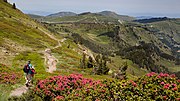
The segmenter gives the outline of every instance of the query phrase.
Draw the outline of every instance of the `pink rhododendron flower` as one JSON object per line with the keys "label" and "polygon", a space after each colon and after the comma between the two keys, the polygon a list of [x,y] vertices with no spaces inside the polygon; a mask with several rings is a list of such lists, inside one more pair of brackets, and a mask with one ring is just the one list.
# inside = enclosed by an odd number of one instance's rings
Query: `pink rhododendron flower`
{"label": "pink rhododendron flower", "polygon": [[161,78],[160,74],[159,76],[158,74],[157,78]]}
{"label": "pink rhododendron flower", "polygon": [[166,100],[167,98],[167,96],[163,96],[163,100]]}
{"label": "pink rhododendron flower", "polygon": [[166,83],[162,82],[159,84],[163,85]]}
{"label": "pink rhododendron flower", "polygon": [[174,86],[173,91],[177,91],[177,87],[175,87]]}
{"label": "pink rhododendron flower", "polygon": [[130,81],[135,88],[137,85],[134,81],[133,81],[132,80]]}
{"label": "pink rhododendron flower", "polygon": [[170,86],[169,82],[168,84],[165,84],[165,86],[169,87]]}
{"label": "pink rhododendron flower", "polygon": [[168,86],[164,86],[164,89],[169,89],[169,87]]}
{"label": "pink rhododendron flower", "polygon": [[150,77],[156,75],[156,73],[155,72],[151,72],[151,73],[146,74],[146,76]]}
{"label": "pink rhododendron flower", "polygon": [[172,87],[176,87],[177,85],[176,84],[172,84]]}
{"label": "pink rhododendron flower", "polygon": [[57,96],[56,99],[59,100],[63,100],[65,98],[62,96]]}
{"label": "pink rhododendron flower", "polygon": [[164,89],[169,89],[170,85],[171,84],[165,84],[164,87]]}
{"label": "pink rhododendron flower", "polygon": [[177,80],[180,84],[180,79],[178,80]]}
{"label": "pink rhododendron flower", "polygon": [[170,76],[171,78],[175,78],[177,76],[175,74],[171,74]]}

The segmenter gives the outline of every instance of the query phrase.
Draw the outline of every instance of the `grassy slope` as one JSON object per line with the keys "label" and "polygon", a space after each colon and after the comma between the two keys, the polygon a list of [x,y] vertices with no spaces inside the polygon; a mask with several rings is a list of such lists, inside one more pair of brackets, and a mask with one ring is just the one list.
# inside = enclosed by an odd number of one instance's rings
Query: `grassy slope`
{"label": "grassy slope", "polygon": [[[159,21],[150,23],[147,24],[150,26],[152,26],[152,28],[155,28],[159,30],[158,33],[161,33],[156,35],[158,37],[162,37],[164,41],[165,40],[168,41],[167,45],[169,45],[171,47],[180,43],[180,19],[178,18],[176,19],[171,19],[163,21]],[[175,72],[180,71],[180,66],[178,65],[174,65],[175,63],[171,61],[168,61],[163,59],[158,63],[162,63],[164,64],[168,67],[170,71]],[[164,49],[165,52],[171,54],[170,52],[166,51],[167,49],[166,50]],[[175,53],[178,54],[180,53]]]}
{"label": "grassy slope", "polygon": [[123,15],[119,15],[114,12],[110,11],[103,11],[98,13],[109,17],[110,17],[122,20],[127,21],[131,21],[135,20],[135,18],[130,16]]}
{"label": "grassy slope", "polygon": [[173,37],[172,38],[177,42],[180,43],[180,33],[179,35],[180,31],[180,19],[171,19],[173,20],[168,20],[164,21],[151,23],[152,25],[160,30],[166,34],[164,35],[168,35]]}
{"label": "grassy slope", "polygon": [[[37,24],[27,16],[20,12],[20,11],[12,9],[12,6],[1,1],[0,2],[0,7],[3,8],[0,12],[0,29],[0,43],[1,47],[5,47],[5,49],[10,51],[12,53],[19,53],[15,55],[12,54],[7,56],[3,55],[7,58],[9,56],[11,58],[12,64],[11,62],[12,67],[22,67],[28,59],[32,60],[32,64],[35,65],[35,66],[37,73],[35,76],[36,80],[39,79],[43,79],[49,76],[62,74],[60,75],[67,75],[71,73],[80,73],[84,75],[87,77],[97,79],[102,79],[109,78],[112,76],[110,75],[101,76],[93,75],[88,75],[91,73],[92,69],[87,69],[83,70],[79,68],[79,61],[82,57],[81,53],[79,54],[78,54],[77,50],[77,45],[72,42],[73,41],[68,40],[64,42],[61,48],[55,49],[52,51],[53,53],[59,60],[57,71],[52,74],[46,73],[44,63],[43,54],[36,53],[38,52],[36,51],[41,50],[47,47],[51,47],[56,45],[56,41],[51,39],[46,35],[38,29],[42,29],[45,30],[44,28]],[[91,28],[88,26],[68,26],[70,30],[74,31],[79,34],[83,35],[83,37],[96,43],[107,46],[109,40],[107,36],[103,36],[97,37],[97,35],[113,30],[110,26],[108,30],[106,26],[95,27],[97,26]],[[129,74],[128,75],[131,80],[133,77],[131,74],[133,74],[137,76],[139,76],[147,72],[148,71],[142,70],[141,70],[134,64],[131,61],[122,59],[121,57],[112,57],[113,63],[107,65],[114,71],[117,70],[126,60],[129,66],[128,71]],[[131,40],[130,43],[134,44],[137,41],[132,41],[136,38],[132,37],[132,33],[128,33],[128,34],[123,36],[126,41]],[[141,35],[143,40],[148,40],[149,43],[150,39],[145,35]],[[1,85],[0,88],[3,91],[7,90],[3,88],[9,88],[9,86],[5,86],[5,87]],[[13,88],[7,91],[10,91],[8,93],[13,89],[22,84],[23,84],[24,80],[22,80],[22,82],[15,87],[11,87]],[[137,33],[142,34],[140,28],[138,28],[137,32]],[[88,19],[84,19],[85,21],[89,21],[96,18],[94,18],[90,19],[89,17]],[[14,43],[18,49],[11,47]],[[16,71],[20,71],[22,73],[21,69],[17,68]],[[63,31],[57,31],[60,33],[66,33]],[[127,31],[127,29],[125,28],[121,30]],[[70,48],[66,47],[70,44]],[[1,61],[1,62],[6,63],[5,61]],[[12,59],[10,56],[12,56],[13,58]],[[93,29],[96,28],[98,29]],[[3,53],[2,51],[1,54]]]}
{"label": "grassy slope", "polygon": [[[0,48],[5,51],[0,51],[0,54],[4,56],[5,56],[7,61],[10,60],[6,57],[10,56],[13,56],[12,52],[13,53],[19,53],[25,51],[30,51],[34,50],[35,51],[41,49],[43,49],[50,46],[54,46],[58,43],[56,41],[50,38],[41,31],[39,29],[45,30],[44,29],[41,25],[40,25],[36,23],[27,16],[17,9],[12,9],[12,5],[11,5],[7,3],[3,2],[3,0],[0,0]],[[5,62],[1,60],[1,63]],[[10,63],[6,64],[8,65],[12,64]],[[5,53],[9,53],[10,54],[5,54]]]}
{"label": "grassy slope", "polygon": [[[12,5],[6,3],[1,0],[0,3],[0,35],[0,46],[1,50],[0,53],[2,57],[0,62],[7,65],[11,68],[15,68],[14,72],[22,74],[20,78],[21,78],[20,82],[13,86],[14,85],[9,85],[3,84],[0,85],[0,89],[2,93],[0,93],[0,100],[7,100],[8,95],[11,91],[12,90],[24,84],[25,80],[24,80],[22,68],[24,64],[25,64],[27,60],[32,60],[32,64],[35,65],[35,66],[37,73],[35,76],[35,80],[47,78],[49,76],[62,74],[60,75],[67,75],[71,73],[81,73],[85,75],[85,77],[87,77],[97,79],[103,79],[111,77],[109,76],[103,76],[89,75],[89,73],[93,70],[91,69],[83,70],[79,68],[78,69],[79,63],[80,58],[81,60],[81,52],[79,55],[76,50],[75,52],[73,49],[77,49],[77,45],[76,45],[71,41],[66,41],[61,48],[56,49],[58,50],[53,50],[53,52],[59,60],[57,71],[52,74],[46,73],[44,63],[43,54],[41,54],[41,51],[45,49],[47,47],[52,47],[58,44],[57,43],[57,42],[49,37],[40,30],[42,30],[48,32],[47,30],[40,25],[36,23],[27,16],[17,9],[12,9]],[[66,47],[69,43],[71,45],[70,49]],[[5,97],[2,92],[6,92],[7,97],[6,95]]]}
{"label": "grassy slope", "polygon": [[[1,58],[0,59],[0,63],[4,64],[8,66],[10,71],[15,71],[13,72],[22,74],[20,78],[20,82],[19,82],[15,85],[0,84],[0,89],[1,91],[0,96],[0,100],[3,101],[7,100],[8,95],[12,89],[14,89],[24,84],[25,80],[24,80],[22,68],[24,64],[25,64],[27,60],[32,60],[32,64],[38,69],[36,69],[38,73],[36,76],[36,80],[39,79],[46,78],[48,75],[45,70],[43,55],[38,53],[43,50],[47,47],[53,47],[57,45],[57,41],[52,39],[47,35],[44,32],[50,33],[45,29],[45,28],[35,22],[29,17],[17,9],[12,9],[12,5],[8,3],[3,2],[3,0],[0,0],[0,54]],[[10,72],[8,71],[4,71],[8,73]],[[5,94],[7,95],[5,97],[4,93]],[[4,72],[2,71],[0,71],[0,72]]]}
{"label": "grassy slope", "polygon": [[[97,44],[101,46],[105,46],[107,49],[111,49],[113,48],[111,44],[111,38],[110,38],[106,35],[101,35],[108,32],[114,31],[115,26],[106,24],[67,24],[56,24],[54,25],[49,26],[48,25],[49,29],[53,30],[59,34],[64,33],[70,32],[71,33],[78,33],[82,37],[87,40],[88,40],[93,43]],[[140,43],[139,42],[139,41],[143,41],[147,43],[152,43],[152,42],[163,52],[168,54],[172,54],[171,50],[168,48],[164,48],[167,47],[164,43],[161,42],[155,34],[147,30],[143,27],[139,25],[137,26],[132,25],[134,24],[129,23],[125,24],[118,25],[120,26],[119,35],[121,39],[123,39],[124,42],[130,45],[134,46]],[[179,67],[178,65],[174,65],[175,63],[171,61],[172,62],[168,62],[168,60],[165,60],[159,57],[158,58],[163,61],[160,61],[156,63],[164,65],[170,69],[171,72],[179,69],[175,69]],[[135,71],[138,71],[138,69],[136,70],[135,68]],[[139,73],[142,74],[144,73]],[[134,74],[136,74],[135,72]],[[138,37],[140,38],[137,38]]]}
{"label": "grassy slope", "polygon": [[[88,24],[58,24],[54,25],[51,25],[47,27],[51,30],[55,30],[57,34],[58,33],[61,34],[65,36],[68,36],[68,34],[63,34],[65,33],[69,33],[65,31],[66,30],[70,31],[70,33],[78,33],[82,37],[87,40],[98,45],[103,46],[110,50],[113,50],[113,47],[115,50],[115,46],[114,48],[111,44],[108,43],[111,43],[111,38],[105,35],[100,35],[102,34],[113,31],[114,30],[114,26],[113,25],[101,24],[92,24],[94,25]],[[122,58],[118,56],[116,57],[111,57],[111,60],[115,62],[109,63],[108,64],[108,65],[112,71],[117,71],[119,67],[121,67],[127,60],[129,66],[128,71],[129,74],[127,75],[131,78],[133,78],[132,74],[136,76],[140,76],[146,73],[148,71],[139,69],[137,65],[133,64],[130,60],[122,59]],[[128,33],[123,35],[123,38],[126,39],[125,41],[131,44],[135,45],[136,41],[132,34],[133,33]],[[70,66],[71,65],[67,66],[68,64],[66,61],[64,65],[64,63],[61,63],[61,66],[65,67],[64,70],[60,69],[63,71],[69,72],[71,70]],[[122,30],[126,31],[129,30],[122,26]],[[62,54],[62,51],[66,49],[61,48],[59,51]],[[77,62],[82,58],[81,54],[78,60],[77,58]],[[149,43],[151,39],[148,38],[144,36],[147,39]],[[63,58],[63,54],[62,56],[61,59],[64,59],[68,57]],[[83,70],[76,70],[80,72]],[[79,66],[77,63],[75,66]],[[138,31],[141,32],[140,34],[144,32]],[[127,39],[130,38],[132,39]],[[144,37],[143,39],[145,40]],[[67,48],[67,43],[66,46]],[[91,69],[90,72],[92,71]],[[138,33],[137,31],[136,33]],[[66,52],[65,50],[64,52]],[[76,71],[75,69],[74,71]],[[84,71],[86,71],[85,69]],[[129,40],[131,41],[128,41]]]}

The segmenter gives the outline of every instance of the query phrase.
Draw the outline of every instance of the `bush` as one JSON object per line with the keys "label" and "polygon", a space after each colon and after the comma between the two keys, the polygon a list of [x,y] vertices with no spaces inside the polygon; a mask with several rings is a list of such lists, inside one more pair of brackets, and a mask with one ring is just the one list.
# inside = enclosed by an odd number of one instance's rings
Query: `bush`
{"label": "bush", "polygon": [[20,79],[22,75],[20,72],[16,72],[10,68],[3,64],[0,64],[0,84],[15,84],[21,81],[20,80]]}
{"label": "bush", "polygon": [[121,80],[105,80],[99,81],[83,78],[82,75],[78,74],[72,74],[68,76],[57,76],[49,78],[44,80],[40,80],[32,92],[33,93],[28,95],[23,95],[27,98],[31,97],[33,99],[38,99],[39,101],[43,100],[44,101],[60,101],[64,100],[66,101],[70,100],[75,101],[83,101],[81,100],[87,101],[91,100],[92,101],[102,101],[106,100],[111,101],[126,101],[124,100],[131,101],[143,101],[141,100],[150,101],[154,100],[153,101],[157,100],[160,101],[164,100],[175,101],[180,101],[180,80],[177,79],[174,74],[171,75],[162,73],[158,74],[152,72],[134,81]]}
{"label": "bush", "polygon": [[122,81],[114,80],[108,81],[110,80],[105,80],[100,83],[100,85],[87,86],[78,91],[79,90],[76,90],[70,94],[68,95],[67,99],[71,99],[88,100],[94,100],[92,101],[99,100],[129,100],[148,100],[146,101],[153,100],[171,100],[171,101],[175,100],[179,100],[180,96],[180,80],[178,80],[176,79],[174,73],[173,75],[165,74],[162,73],[158,74],[152,72],[135,81]]}
{"label": "bush", "polygon": [[83,78],[82,75],[78,74],[72,74],[68,76],[57,76],[49,78],[45,80],[41,80],[38,82],[34,91],[35,91],[35,95],[36,94],[42,98],[43,100],[47,101],[55,99],[61,99],[67,97],[68,95],[76,90],[77,90],[77,91],[82,89],[86,84],[93,85],[100,83],[98,81],[94,81],[90,79]]}

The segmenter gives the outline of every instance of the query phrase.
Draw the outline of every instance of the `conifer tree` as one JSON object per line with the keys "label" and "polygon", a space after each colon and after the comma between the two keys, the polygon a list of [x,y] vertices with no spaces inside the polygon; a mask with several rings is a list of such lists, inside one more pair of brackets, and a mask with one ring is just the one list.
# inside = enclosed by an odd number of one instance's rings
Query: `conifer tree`
{"label": "conifer tree", "polygon": [[93,60],[91,56],[90,55],[88,61],[87,66],[88,68],[92,68],[93,66]]}
{"label": "conifer tree", "polygon": [[80,67],[84,69],[86,68],[86,55],[87,54],[83,53],[83,56],[81,60],[80,61]]}
{"label": "conifer tree", "polygon": [[96,65],[95,69],[97,70],[94,70],[94,74],[98,74],[99,75],[104,74],[108,74],[109,70],[108,66],[107,65],[107,58],[104,57],[106,56],[97,55],[95,59],[96,61]]}
{"label": "conifer tree", "polygon": [[17,4],[13,3],[13,9],[16,9],[16,5]]}
{"label": "conifer tree", "polygon": [[6,0],[3,1],[7,3],[9,2]]}

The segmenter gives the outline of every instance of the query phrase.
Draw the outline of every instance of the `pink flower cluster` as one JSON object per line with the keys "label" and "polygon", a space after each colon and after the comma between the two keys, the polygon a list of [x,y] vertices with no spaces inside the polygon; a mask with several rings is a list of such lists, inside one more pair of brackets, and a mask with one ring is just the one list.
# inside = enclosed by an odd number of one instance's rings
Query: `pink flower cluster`
{"label": "pink flower cluster", "polygon": [[162,73],[158,74],[154,72],[152,72],[145,75],[149,77],[156,76],[158,77],[156,78],[161,78],[166,77],[175,78],[176,77],[175,74],[172,74],[170,75],[166,73]]}
{"label": "pink flower cluster", "polygon": [[[89,85],[91,87],[97,85],[101,85],[101,82],[99,81],[95,81],[91,79],[83,78],[81,74],[71,74],[68,76],[56,76],[48,78],[49,79],[41,80],[39,81],[36,87],[35,92],[41,96],[49,96],[50,98],[63,99],[63,94],[69,94],[73,91],[71,90],[81,90],[85,85]],[[78,96],[77,94],[76,96]]]}
{"label": "pink flower cluster", "polygon": [[177,86],[178,85],[174,83],[170,84],[169,83],[165,84],[165,82],[163,82],[159,83],[165,87],[162,88],[167,89],[169,89],[171,87],[173,91],[177,91],[178,90]]}
{"label": "pink flower cluster", "polygon": [[[165,73],[161,73],[156,77],[160,78],[165,77],[169,77],[169,74]],[[174,75],[173,74],[173,76],[174,76]]]}
{"label": "pink flower cluster", "polygon": [[7,84],[14,84],[18,81],[16,80],[20,78],[20,77],[18,73],[10,73],[4,72],[0,74],[0,84],[6,83]]}
{"label": "pink flower cluster", "polygon": [[170,85],[169,83],[164,85],[164,89],[169,89]]}
{"label": "pink flower cluster", "polygon": [[130,81],[135,88],[137,85],[134,81],[133,81],[132,80]]}
{"label": "pink flower cluster", "polygon": [[61,96],[58,95],[55,99],[59,100],[63,100],[64,98],[65,97]]}
{"label": "pink flower cluster", "polygon": [[154,73],[156,72],[152,72],[147,74],[146,75],[146,76],[151,77],[158,74]]}

